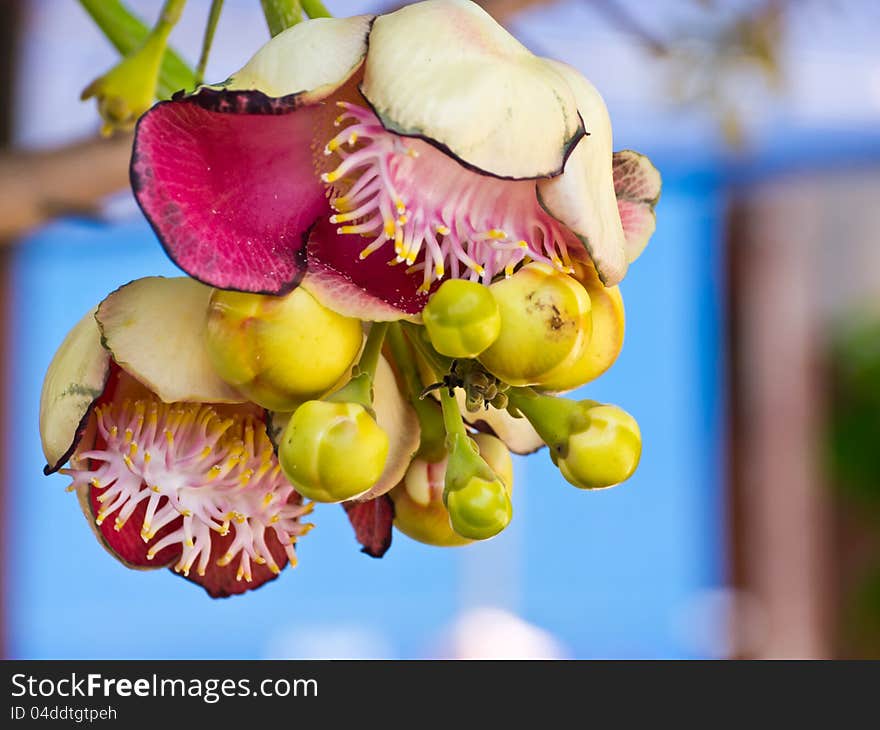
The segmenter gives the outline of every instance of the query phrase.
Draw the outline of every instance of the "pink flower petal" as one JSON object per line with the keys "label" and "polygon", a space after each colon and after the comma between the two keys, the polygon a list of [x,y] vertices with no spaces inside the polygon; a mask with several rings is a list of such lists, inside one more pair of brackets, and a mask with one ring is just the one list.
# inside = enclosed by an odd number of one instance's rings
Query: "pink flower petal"
{"label": "pink flower petal", "polygon": [[392,527],[394,516],[394,506],[389,496],[385,494],[363,502],[351,501],[342,503],[351,524],[354,529],[356,538],[362,546],[361,552],[375,558],[382,558],[391,545],[392,537]]}
{"label": "pink flower petal", "polygon": [[615,193],[617,198],[619,212],[625,235],[627,259],[630,263],[639,256],[647,244],[656,227],[655,207],[659,199],[661,188],[661,178],[658,171],[647,157],[631,150],[625,150],[614,153],[612,160]]}
{"label": "pink flower petal", "polygon": [[[251,564],[252,577],[250,581],[237,579],[237,561],[220,567],[217,562],[229,548],[234,538],[233,532],[225,536],[216,536],[212,539],[211,557],[204,576],[200,575],[194,570],[184,577],[203,587],[212,598],[221,598],[241,594],[260,587],[279,576],[265,565],[259,565],[255,563]],[[284,547],[273,533],[267,531],[266,544],[275,561],[283,570],[288,560]]]}
{"label": "pink flower petal", "polygon": [[191,276],[211,286],[272,294],[288,291],[298,284],[305,267],[304,240],[309,227],[328,210],[324,189],[315,172],[312,144],[315,129],[329,112],[324,105],[300,106],[295,95],[273,99],[257,91],[206,91],[158,104],[142,117],[137,128],[131,167],[131,181],[136,198],[171,259]]}
{"label": "pink flower petal", "polygon": [[423,278],[407,273],[407,264],[389,265],[389,256],[378,253],[362,260],[358,256],[364,245],[359,237],[339,234],[326,217],[321,217],[312,231],[308,246],[307,262],[308,272],[304,285],[324,305],[346,315],[374,321],[385,321],[412,318],[419,314],[427,302],[429,294],[418,291]]}
{"label": "pink flower petal", "polygon": [[[140,532],[146,512],[146,502],[142,502],[135,510],[129,520],[117,531],[113,519],[107,519],[96,527],[106,548],[118,559],[129,567],[151,569],[164,567],[175,563],[180,558],[181,550],[179,546],[170,546],[158,552],[152,560],[147,557],[149,546],[141,537]],[[98,497],[108,489],[90,488],[89,493],[89,505],[94,519],[101,507]],[[178,519],[158,531],[156,538],[158,540],[179,528],[181,520]]]}

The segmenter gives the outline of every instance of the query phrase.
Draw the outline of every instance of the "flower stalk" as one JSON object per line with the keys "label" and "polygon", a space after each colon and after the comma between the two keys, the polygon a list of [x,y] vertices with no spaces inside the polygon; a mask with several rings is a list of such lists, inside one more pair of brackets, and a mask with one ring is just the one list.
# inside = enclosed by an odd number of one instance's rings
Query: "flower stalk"
{"label": "flower stalk", "polygon": [[299,0],[260,0],[264,16],[272,38],[302,21],[302,6]]}
{"label": "flower stalk", "polygon": [[311,18],[326,18],[333,17],[332,13],[324,5],[320,0],[301,0],[302,7],[306,14]]}
{"label": "flower stalk", "polygon": [[375,417],[373,405],[373,386],[377,365],[388,328],[388,322],[377,322],[372,325],[358,363],[354,370],[353,378],[342,388],[323,400],[333,403],[357,403]]}
{"label": "flower stalk", "polygon": [[212,0],[204,35],[199,60],[196,69],[196,81],[201,84],[204,79],[204,75],[212,45],[217,25],[223,6],[223,0]]}
{"label": "flower stalk", "polygon": [[420,426],[420,445],[417,456],[429,462],[440,461],[445,455],[445,434],[444,421],[435,403],[431,400],[422,397],[423,386],[410,347],[399,323],[392,323],[388,331],[387,340],[391,353],[400,375],[404,382],[405,395],[415,410]]}

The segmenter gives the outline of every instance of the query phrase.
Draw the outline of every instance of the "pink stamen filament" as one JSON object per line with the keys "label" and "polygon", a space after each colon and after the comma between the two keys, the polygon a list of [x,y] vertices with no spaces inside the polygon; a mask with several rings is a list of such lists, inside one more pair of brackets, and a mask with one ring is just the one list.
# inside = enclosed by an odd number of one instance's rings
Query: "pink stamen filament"
{"label": "pink stamen filament", "polygon": [[[114,528],[120,531],[140,503],[147,501],[140,536],[149,547],[148,560],[167,547],[181,546],[181,555],[174,569],[187,575],[194,566],[199,575],[204,575],[209,565],[213,536],[233,533],[232,543],[216,564],[226,566],[238,557],[237,580],[252,581],[252,564],[265,565],[276,574],[281,571],[266,543],[269,534],[275,534],[292,565],[296,565],[295,542],[313,526],[301,523],[299,518],[311,512],[283,475],[263,426],[250,416],[221,417],[211,406],[187,403],[165,404],[154,398],[105,404],[95,409],[95,419],[104,447],[78,453],[64,472],[72,478],[71,490],[81,486],[106,490],[97,498],[100,506],[96,519],[98,526],[114,515]],[[157,540],[157,532],[180,518],[180,527]]]}
{"label": "pink stamen filament", "polygon": [[340,225],[337,232],[373,239],[359,252],[362,260],[393,241],[395,254],[389,264],[407,263],[409,273],[422,272],[424,292],[443,276],[465,277],[488,284],[496,275],[510,276],[525,259],[545,262],[568,274],[572,271],[568,247],[574,237],[542,209],[537,200],[534,181],[504,181],[471,171],[422,140],[401,137],[385,130],[371,111],[354,104],[339,102],[344,112],[336,121],[336,126],[351,122],[325,145],[325,155],[336,155],[340,161],[337,167],[321,176],[329,186],[330,203],[336,212],[329,220]]}

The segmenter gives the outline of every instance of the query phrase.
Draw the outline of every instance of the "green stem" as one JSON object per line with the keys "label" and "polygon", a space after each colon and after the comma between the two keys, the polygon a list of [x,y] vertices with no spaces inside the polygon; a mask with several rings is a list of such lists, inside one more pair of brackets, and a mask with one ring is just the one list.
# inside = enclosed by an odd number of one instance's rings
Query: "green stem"
{"label": "green stem", "polygon": [[203,83],[205,72],[216,29],[223,6],[223,0],[212,0],[207,23],[205,30],[200,56],[196,69],[196,79],[198,83]]}
{"label": "green stem", "polygon": [[543,440],[552,448],[556,448],[566,443],[573,429],[582,418],[581,404],[565,398],[540,394],[528,387],[514,387],[507,391],[510,406],[520,411],[529,421]]}
{"label": "green stem", "polygon": [[159,19],[154,30],[162,32],[169,32],[180,19],[186,0],[166,0],[160,13]]}
{"label": "green stem", "polygon": [[418,456],[429,462],[441,461],[445,452],[445,431],[443,421],[437,404],[433,398],[421,398],[424,386],[413,358],[413,353],[403,333],[400,323],[396,322],[390,325],[387,337],[387,342],[398,371],[404,382],[405,393],[416,413],[420,427],[420,445]]}
{"label": "green stem", "polygon": [[332,13],[328,10],[320,0],[301,0],[302,7],[306,14],[311,18],[326,18],[333,17]]}
{"label": "green stem", "polygon": [[[109,41],[122,56],[126,56],[142,45],[150,35],[151,29],[131,12],[120,0],[79,0],[80,4],[93,20]],[[183,59],[172,49],[168,48],[164,54],[160,70],[157,94],[158,98],[168,98],[178,89],[193,89],[196,84],[195,73]],[[163,16],[167,15],[163,7]]]}
{"label": "green stem", "polygon": [[359,370],[368,374],[372,380],[375,375],[376,370],[383,345],[389,326],[389,322],[374,322],[371,327],[358,364]]}
{"label": "green stem", "polygon": [[424,340],[422,336],[424,329],[420,326],[408,323],[402,323],[407,338],[416,350],[423,360],[433,372],[434,377],[438,379],[450,371],[452,360],[439,354],[429,345]]}
{"label": "green stem", "polygon": [[302,21],[302,8],[300,0],[260,0],[263,11],[271,36],[273,37]]}
{"label": "green stem", "polygon": [[457,437],[465,439],[468,437],[462,418],[458,403],[454,396],[449,393],[448,389],[442,388],[440,391],[444,425],[446,430],[447,438],[451,443]]}
{"label": "green stem", "polygon": [[373,381],[389,323],[385,322],[377,322],[372,325],[358,363],[354,370],[354,374],[350,381],[340,390],[325,399],[329,402],[353,402],[361,405],[373,414]]}
{"label": "green stem", "polygon": [[413,401],[422,401],[421,394],[424,388],[416,366],[412,359],[409,346],[399,323],[395,322],[390,325],[387,337],[389,347],[403,379],[409,399]]}
{"label": "green stem", "polygon": [[154,26],[150,31],[143,45],[152,51],[154,46],[157,56],[164,56],[167,45],[168,37],[179,20],[187,0],[165,0],[159,18]]}

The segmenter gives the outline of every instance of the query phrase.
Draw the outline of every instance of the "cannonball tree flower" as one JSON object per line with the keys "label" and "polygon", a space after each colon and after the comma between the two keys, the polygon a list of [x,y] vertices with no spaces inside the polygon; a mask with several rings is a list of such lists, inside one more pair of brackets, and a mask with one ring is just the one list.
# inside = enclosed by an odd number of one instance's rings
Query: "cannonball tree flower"
{"label": "cannonball tree flower", "polygon": [[431,292],[446,278],[463,278],[487,283],[533,260],[569,273],[577,261],[592,261],[605,286],[618,283],[652,235],[660,175],[645,157],[629,151],[613,153],[610,121],[601,96],[582,75],[567,65],[533,55],[475,4],[464,0],[428,0],[383,16],[308,20],[278,35],[227,81],[157,105],[139,120],[131,168],[134,193],[170,257],[191,276],[218,288],[278,294],[302,284],[328,308],[367,320],[417,319]]}
{"label": "cannonball tree flower", "polygon": [[[203,337],[211,289],[191,279],[154,277],[134,281],[109,295],[71,330],[48,367],[41,396],[40,429],[47,474],[59,471],[69,477],[84,514],[101,544],[126,566],[141,569],[169,567],[203,587],[214,597],[238,594],[261,585],[277,576],[287,563],[296,564],[295,544],[312,526],[301,519],[313,511],[283,475],[267,431],[266,412],[219,378],[212,369]],[[408,460],[397,455],[388,480],[396,482],[403,476]],[[382,420],[396,448],[395,424]],[[395,403],[395,390],[380,393],[384,402]]]}

